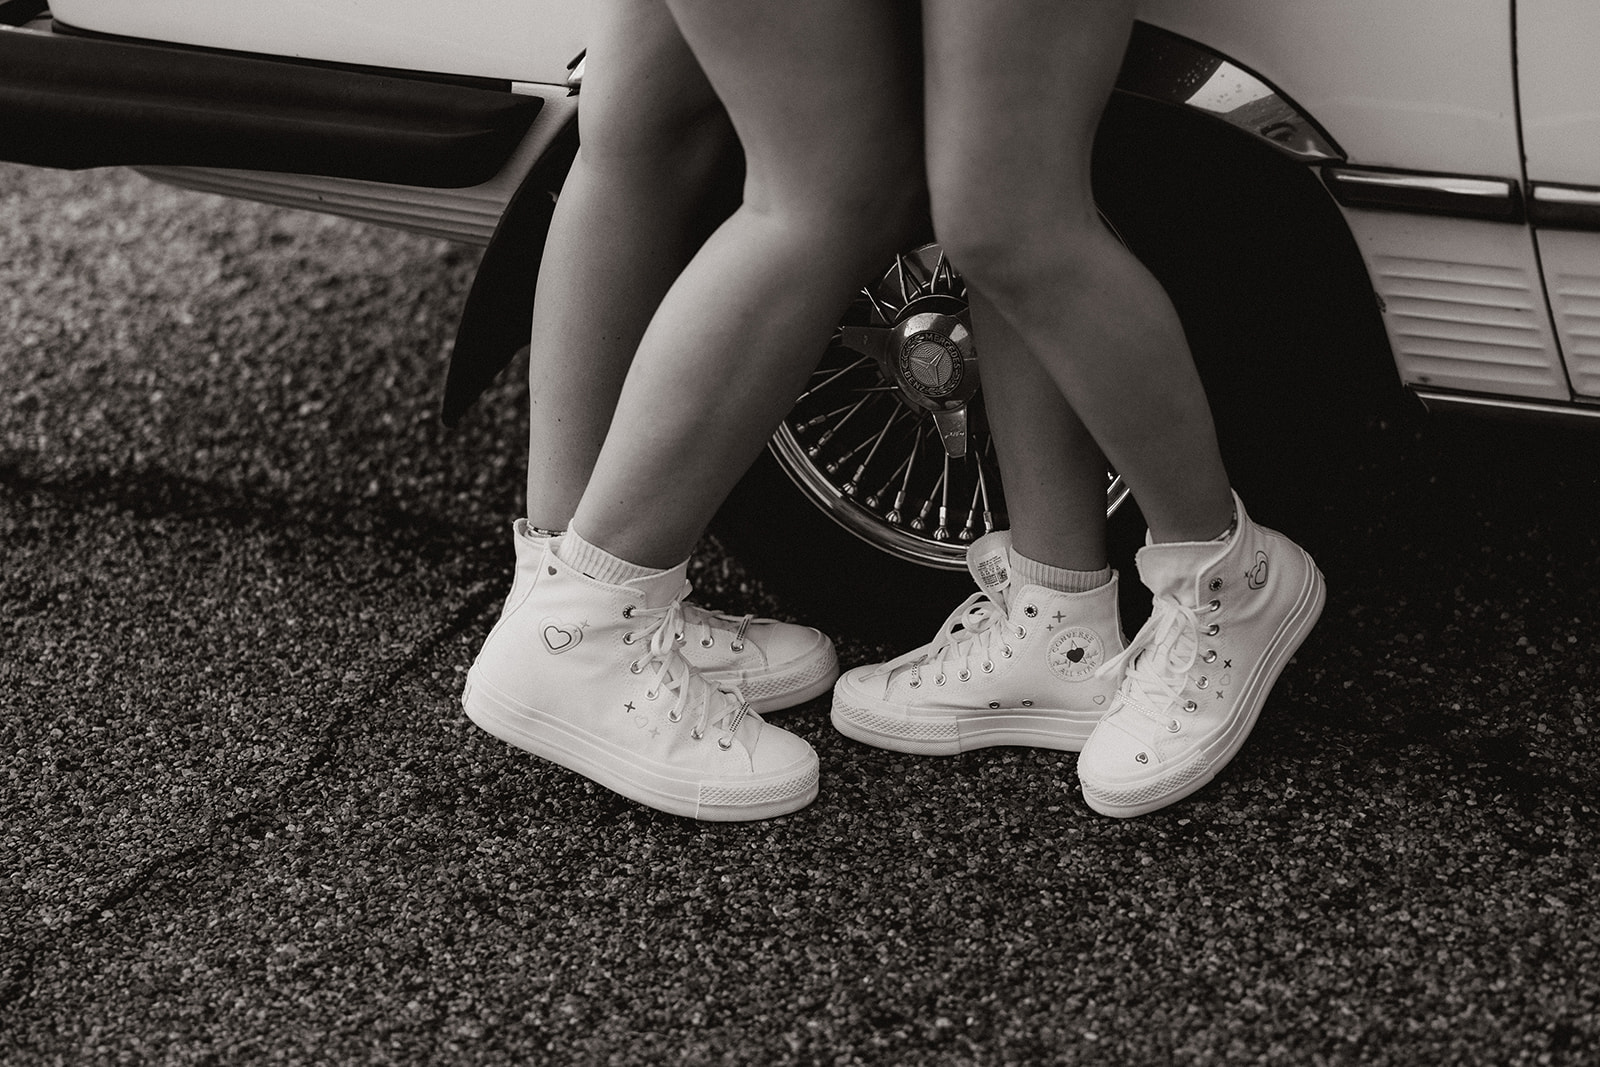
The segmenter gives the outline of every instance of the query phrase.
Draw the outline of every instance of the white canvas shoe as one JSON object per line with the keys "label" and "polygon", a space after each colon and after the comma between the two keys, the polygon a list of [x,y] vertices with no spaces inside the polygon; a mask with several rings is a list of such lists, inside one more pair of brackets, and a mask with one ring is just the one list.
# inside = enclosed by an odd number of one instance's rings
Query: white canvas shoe
{"label": "white canvas shoe", "polygon": [[1325,601],[1324,579],[1307,553],[1283,535],[1252,523],[1235,495],[1237,527],[1225,541],[1146,545],[1137,555],[1138,570],[1154,597],[1153,615],[1126,649],[1126,674],[1111,711],[1097,727],[1079,757],[1078,770],[1086,802],[1101,814],[1126,817],[1155,811],[1198,790],[1235,756],[1251,731],[1272,685],[1319,617]]}
{"label": "white canvas shoe", "polygon": [[[832,640],[815,628],[751,615],[735,616],[708,610],[685,600],[682,607],[686,637],[681,650],[685,659],[709,680],[738,688],[755,712],[766,714],[794,707],[829,692],[840,672]],[[535,546],[545,543],[549,535],[531,533],[525,522],[517,524],[517,542]]]}
{"label": "white canvas shoe", "polygon": [[1123,649],[1116,580],[1088,593],[1061,593],[1035,585],[1012,587],[1009,531],[979,538],[968,550],[968,566],[981,589],[954,611],[931,643],[886,663],[857,668],[846,673],[836,684],[831,722],[845,736],[878,747],[916,754],[946,755],[986,746],[1015,745],[1074,751],[1081,749],[1099,719],[1108,711],[1121,677],[1104,670]]}
{"label": "white canvas shoe", "polygon": [[586,576],[557,558],[557,542],[524,536],[525,523],[517,523],[517,574],[500,618],[468,674],[462,705],[476,724],[505,741],[568,768],[645,805],[674,814],[716,821],[761,819],[792,812],[812,802],[818,791],[818,759],[807,741],[763,721],[732,687],[709,680],[682,656],[686,625],[681,600],[688,590],[684,566],[616,586]]}

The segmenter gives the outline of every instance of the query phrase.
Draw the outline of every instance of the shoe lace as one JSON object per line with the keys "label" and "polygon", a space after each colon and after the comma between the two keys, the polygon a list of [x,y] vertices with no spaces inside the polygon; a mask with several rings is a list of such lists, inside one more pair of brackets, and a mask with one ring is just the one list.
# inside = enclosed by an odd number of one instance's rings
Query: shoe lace
{"label": "shoe lace", "polygon": [[680,720],[685,707],[699,707],[699,713],[690,734],[698,741],[714,726],[720,726],[723,732],[717,743],[724,749],[730,748],[735,734],[750,712],[750,707],[736,688],[708,680],[690,665],[680,652],[685,636],[685,614],[681,596],[661,608],[635,608],[632,614],[642,621],[632,640],[645,643],[645,652],[633,665],[635,670],[651,672],[647,696],[653,698],[666,688],[676,696],[670,718]]}
{"label": "shoe lace", "polygon": [[994,649],[997,643],[1005,656],[1011,655],[1005,640],[1014,632],[1020,638],[1022,631],[1010,625],[1007,605],[1003,598],[979,592],[969,597],[946,618],[932,642],[885,664],[883,669],[889,673],[908,668],[918,683],[923,672],[932,671],[937,684],[943,684],[946,665],[960,662],[966,671],[975,654],[981,653],[985,669],[992,669]]}
{"label": "shoe lace", "polygon": [[1151,616],[1123,653],[1102,665],[1097,673],[1126,669],[1119,694],[1124,704],[1151,721],[1164,726],[1171,720],[1170,708],[1184,699],[1183,693],[1198,655],[1200,624],[1196,610],[1168,596],[1158,594],[1153,601]]}
{"label": "shoe lace", "polygon": [[756,617],[751,613],[740,616],[708,610],[686,602],[683,606],[684,616],[687,623],[704,627],[707,632],[701,640],[702,646],[710,648],[714,641],[714,633],[732,631],[730,647],[734,653],[742,652],[746,646],[746,632]]}

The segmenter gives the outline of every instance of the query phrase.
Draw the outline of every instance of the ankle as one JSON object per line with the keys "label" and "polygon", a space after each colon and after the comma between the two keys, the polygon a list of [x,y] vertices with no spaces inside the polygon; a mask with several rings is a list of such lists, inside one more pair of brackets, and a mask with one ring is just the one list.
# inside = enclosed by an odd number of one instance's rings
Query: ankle
{"label": "ankle", "polygon": [[1053,566],[1022,554],[1012,547],[1011,560],[1014,587],[1033,585],[1059,592],[1070,593],[1089,592],[1106,586],[1112,580],[1112,570],[1109,565],[1091,570],[1079,570]]}
{"label": "ankle", "polygon": [[591,578],[612,585],[620,585],[643,578],[662,574],[670,568],[653,568],[634,563],[612,554],[587,540],[574,528],[569,528],[556,543],[555,554],[563,562]]}

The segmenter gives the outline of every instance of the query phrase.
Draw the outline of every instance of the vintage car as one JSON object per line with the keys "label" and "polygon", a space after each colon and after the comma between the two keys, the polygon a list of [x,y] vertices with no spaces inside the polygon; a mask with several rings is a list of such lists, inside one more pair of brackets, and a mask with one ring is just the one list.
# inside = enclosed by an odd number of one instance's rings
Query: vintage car
{"label": "vintage car", "polygon": [[[1097,157],[1097,189],[1107,220],[1164,280],[1183,313],[1234,464],[1247,470],[1277,432],[1331,426],[1330,416],[1376,410],[1408,392],[1430,408],[1585,421],[1600,416],[1600,79],[1588,56],[1600,38],[1600,3],[1577,0],[1144,0]],[[526,340],[537,249],[576,142],[585,0],[458,0],[446,9],[417,0],[230,3],[152,0],[0,0],[0,158],[58,168],[128,164],[161,181],[411,229],[486,247],[477,280],[466,302],[443,405],[453,422]],[[981,412],[979,338],[970,333],[960,277],[932,243],[905,250],[848,314],[809,388],[725,510],[718,529],[769,578],[804,596],[820,569],[907,567],[943,602],[937,571],[961,568],[965,543],[1004,522],[1003,493]],[[1108,508],[1125,495],[1108,471]]]}

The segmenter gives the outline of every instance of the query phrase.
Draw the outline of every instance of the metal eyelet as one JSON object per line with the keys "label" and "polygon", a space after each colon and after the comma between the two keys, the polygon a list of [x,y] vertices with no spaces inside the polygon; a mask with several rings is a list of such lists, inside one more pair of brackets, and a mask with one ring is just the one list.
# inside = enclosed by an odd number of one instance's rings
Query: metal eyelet
{"label": "metal eyelet", "polygon": [[991,700],[988,704],[988,707],[992,710],[997,709],[1001,706],[1000,702]]}
{"label": "metal eyelet", "polygon": [[909,684],[909,688],[915,689],[919,689],[922,684],[921,679],[917,677],[913,677],[908,684]]}
{"label": "metal eyelet", "polygon": [[705,648],[709,648],[713,647],[713,639],[708,636],[700,642],[701,646]]}
{"label": "metal eyelet", "polygon": [[1030,618],[1034,618],[1038,616],[1038,611],[1036,607],[1032,605],[1029,605],[1024,608],[1025,615]]}
{"label": "metal eyelet", "polygon": [[691,738],[696,741],[702,740],[705,736],[698,725],[691,729]]}
{"label": "metal eyelet", "polygon": [[1182,708],[1183,712],[1192,714],[1198,711],[1198,704],[1194,701],[1190,700],[1185,702]]}
{"label": "metal eyelet", "polygon": [[1215,636],[1220,632],[1220,628],[1218,624],[1214,623],[1208,626],[1204,632],[1206,636]]}
{"label": "metal eyelet", "polygon": [[1019,626],[1017,628],[1017,636],[1019,640],[1025,639],[1027,636],[1027,631],[1025,627]]}
{"label": "metal eyelet", "polygon": [[629,664],[629,671],[634,674],[638,674],[642,672],[642,666],[638,661],[634,661]]}
{"label": "metal eyelet", "polygon": [[1030,707],[1034,706],[1034,701],[1031,699],[1025,699],[1021,701],[1022,707]]}
{"label": "metal eyelet", "polygon": [[1012,657],[1013,653],[1009,646],[1002,646],[1001,652],[1003,657],[1008,659]]}
{"label": "metal eyelet", "polygon": [[635,613],[635,609],[633,605],[628,605],[623,608],[622,615],[623,619],[631,619]]}
{"label": "metal eyelet", "polygon": [[1217,599],[1212,599],[1208,605],[1208,611],[1213,612],[1220,610],[1221,606],[1221,602]]}
{"label": "metal eyelet", "polygon": [[1168,728],[1169,732],[1175,733],[1181,731],[1181,724],[1176,718],[1170,721]]}
{"label": "metal eyelet", "polygon": [[1209,686],[1209,679],[1203,675],[1196,683],[1197,688],[1203,690],[1207,689]]}
{"label": "metal eyelet", "polygon": [[673,723],[677,723],[681,721],[682,715],[680,710],[673,708],[668,715],[669,722]]}
{"label": "metal eyelet", "polygon": [[645,696],[647,700],[654,701],[659,697],[659,691],[655,690],[647,690]]}
{"label": "metal eyelet", "polygon": [[717,745],[724,751],[731,749],[733,742],[731,737],[718,738]]}
{"label": "metal eyelet", "polygon": [[736,641],[729,646],[734,653],[741,653],[746,647],[745,643],[741,641]]}
{"label": "metal eyelet", "polygon": [[963,682],[969,681],[971,676],[969,669],[964,668],[958,672],[958,679]]}
{"label": "metal eyelet", "polygon": [[623,637],[623,643],[626,645],[631,645],[634,641],[635,634],[630,630],[629,632],[625,633]]}
{"label": "metal eyelet", "polygon": [[980,666],[984,673],[992,673],[994,667],[993,663],[989,661],[986,661]]}
{"label": "metal eyelet", "polygon": [[1207,650],[1202,657],[1203,662],[1210,664],[1217,659],[1218,653],[1214,650]]}
{"label": "metal eyelet", "polygon": [[942,672],[935,677],[934,684],[937,686],[942,686],[946,684],[946,677]]}

